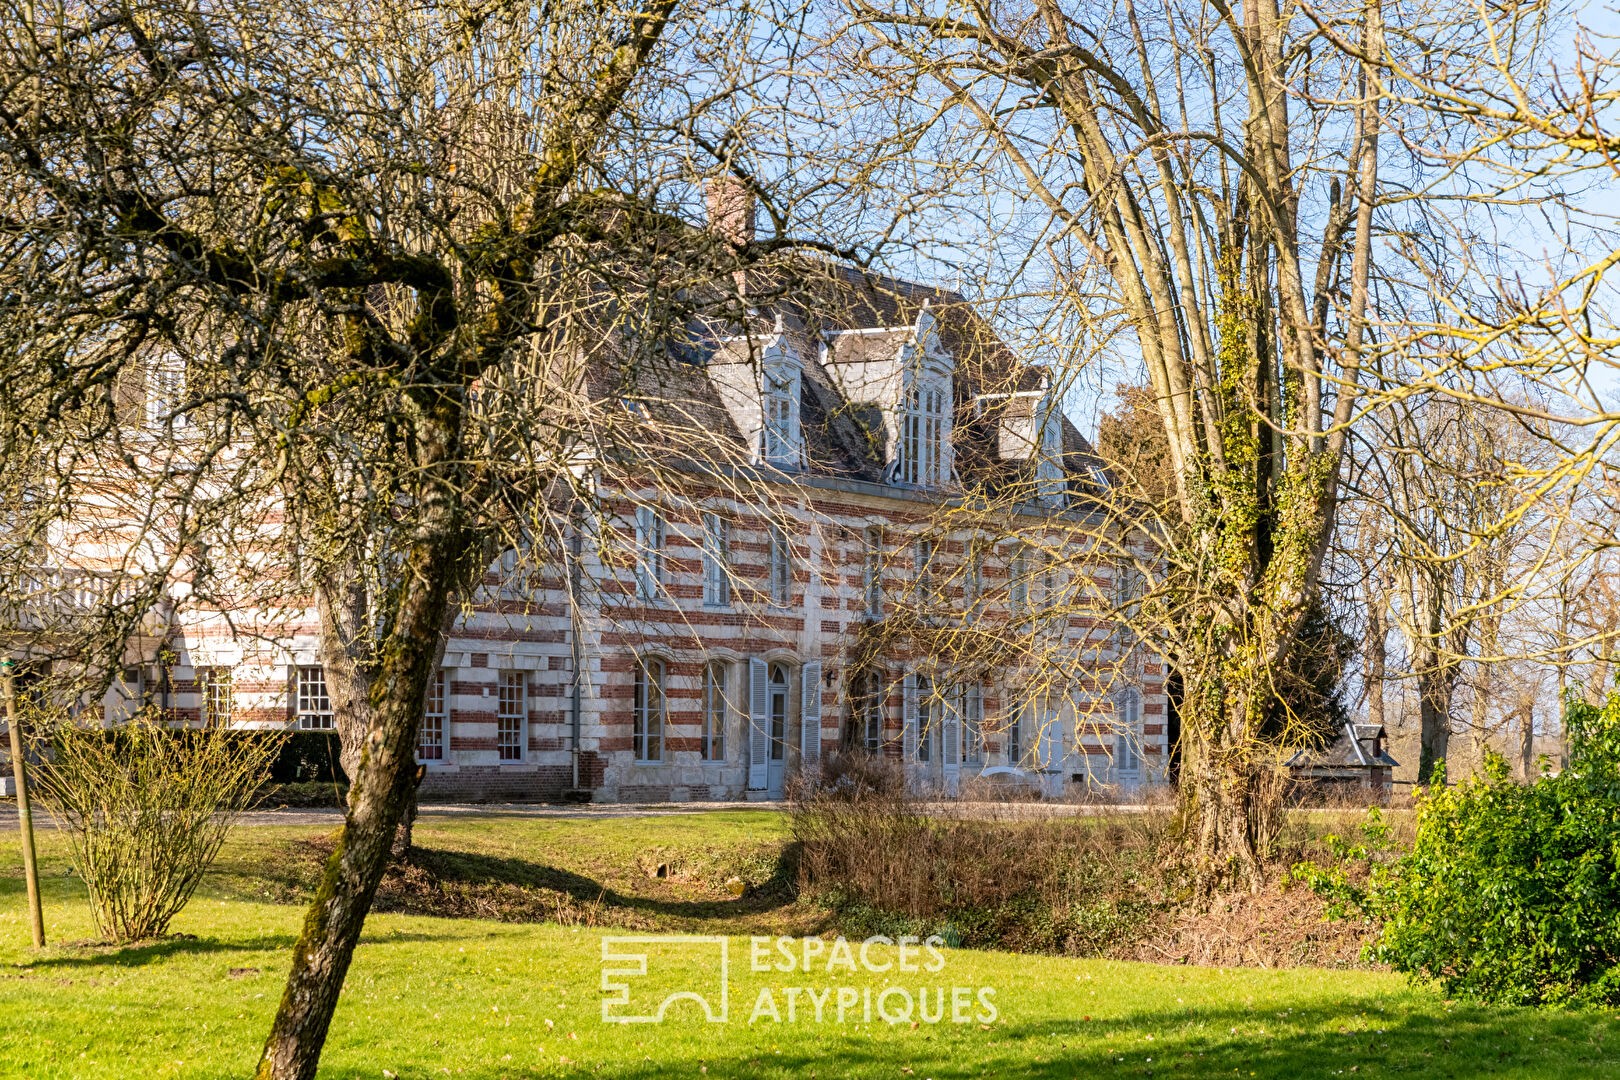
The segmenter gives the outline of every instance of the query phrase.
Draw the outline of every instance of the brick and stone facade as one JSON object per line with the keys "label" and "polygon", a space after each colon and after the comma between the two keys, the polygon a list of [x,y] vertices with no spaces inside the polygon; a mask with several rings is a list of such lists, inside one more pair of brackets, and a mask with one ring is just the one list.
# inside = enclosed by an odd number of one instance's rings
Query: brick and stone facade
{"label": "brick and stone facade", "polygon": [[[716,485],[695,469],[682,484],[603,487],[594,526],[579,535],[571,567],[495,566],[446,641],[441,682],[430,697],[423,797],[486,800],[727,800],[776,796],[836,753],[862,749],[898,763],[915,789],[959,794],[985,774],[1058,796],[1088,786],[1163,783],[1171,735],[1161,662],[1107,617],[1119,584],[1110,558],[1084,556],[1107,521],[1096,511],[1101,465],[1065,418],[1043,369],[1014,360],[953,294],[889,280],[841,304],[778,306],[747,333],[709,333],[701,359],[648,399],[684,395],[751,456],[753,471]],[[313,612],[257,636],[205,611],[184,609],[169,623],[160,661],[146,656],[107,695],[112,719],[137,695],[186,720],[228,719],[233,725],[322,727],[325,720]],[[1040,641],[1040,662],[973,666],[939,642],[971,630],[989,639]],[[972,492],[1020,491],[992,515],[969,513]]]}

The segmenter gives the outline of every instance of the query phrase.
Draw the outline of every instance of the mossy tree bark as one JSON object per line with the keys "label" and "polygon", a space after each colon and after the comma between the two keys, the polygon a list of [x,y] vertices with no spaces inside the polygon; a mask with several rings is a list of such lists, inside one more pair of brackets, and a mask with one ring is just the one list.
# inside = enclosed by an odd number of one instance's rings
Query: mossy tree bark
{"label": "mossy tree bark", "polygon": [[[1140,620],[1139,637],[1164,650],[1185,680],[1183,806],[1203,888],[1227,879],[1254,886],[1271,826],[1266,812],[1267,750],[1260,740],[1272,668],[1283,660],[1310,607],[1334,518],[1339,468],[1359,399],[1378,191],[1383,15],[1377,0],[1346,18],[1354,56],[1313,48],[1321,32],[1308,18],[1271,0],[1214,7],[1201,25],[1186,24],[1174,8],[1139,12],[1135,0],[1106,12],[1044,0],[1017,17],[986,8],[937,16],[880,0],[857,0],[863,19],[945,91],[956,114],[981,128],[1063,240],[1050,240],[1064,313],[1104,341],[1118,328],[1135,338],[1166,435],[1175,491],[1168,501],[1128,492],[1112,506],[1117,557],[1153,583],[1150,594],[1121,617]],[[1322,79],[1357,88],[1331,106],[1300,84]],[[1184,106],[1190,92],[1219,106],[1194,118]],[[1302,197],[1328,199],[1302,214]],[[1023,94],[1017,103],[1003,90],[1008,81]],[[995,94],[983,76],[996,71]]]}
{"label": "mossy tree bark", "polygon": [[[323,657],[336,677],[332,689],[350,724],[365,724],[343,826],[306,915],[283,996],[257,1070],[260,1078],[312,1077],[363,925],[379,882],[393,856],[396,832],[406,813],[416,782],[415,752],[427,683],[436,662],[453,569],[461,563],[468,536],[460,504],[459,447],[463,406],[458,395],[440,393],[417,432],[417,463],[423,475],[438,479],[425,485],[414,516],[413,540],[402,559],[386,636],[375,643],[374,659],[355,657],[330,630],[323,639]],[[328,592],[323,588],[321,605],[329,625],[335,621]]]}

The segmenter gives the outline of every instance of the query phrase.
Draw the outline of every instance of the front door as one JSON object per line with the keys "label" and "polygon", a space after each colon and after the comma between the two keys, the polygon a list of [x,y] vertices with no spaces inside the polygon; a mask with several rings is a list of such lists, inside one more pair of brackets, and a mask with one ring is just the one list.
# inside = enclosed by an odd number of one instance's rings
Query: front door
{"label": "front door", "polygon": [[771,664],[768,687],[769,695],[768,725],[769,747],[767,766],[767,793],[769,798],[778,799],[783,798],[787,736],[789,688],[787,668],[781,664]]}

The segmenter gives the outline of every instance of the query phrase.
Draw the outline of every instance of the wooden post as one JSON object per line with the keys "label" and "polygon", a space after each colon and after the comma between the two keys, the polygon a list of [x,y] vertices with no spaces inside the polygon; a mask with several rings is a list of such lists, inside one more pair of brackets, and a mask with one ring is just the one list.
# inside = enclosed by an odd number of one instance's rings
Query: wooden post
{"label": "wooden post", "polygon": [[39,888],[33,830],[19,717],[15,697],[13,663],[9,658],[0,662],[0,674],[3,678],[3,691],[14,777],[17,789],[17,801],[33,944],[35,948],[43,948],[45,943],[42,907]]}

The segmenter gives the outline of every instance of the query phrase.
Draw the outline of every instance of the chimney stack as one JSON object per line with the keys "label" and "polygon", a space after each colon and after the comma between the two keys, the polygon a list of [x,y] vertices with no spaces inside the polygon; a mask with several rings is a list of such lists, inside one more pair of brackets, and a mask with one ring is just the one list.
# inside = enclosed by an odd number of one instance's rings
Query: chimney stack
{"label": "chimney stack", "polygon": [[715,233],[736,244],[750,243],[755,237],[755,220],[756,206],[753,194],[741,180],[728,173],[705,182],[705,200],[709,226]]}

